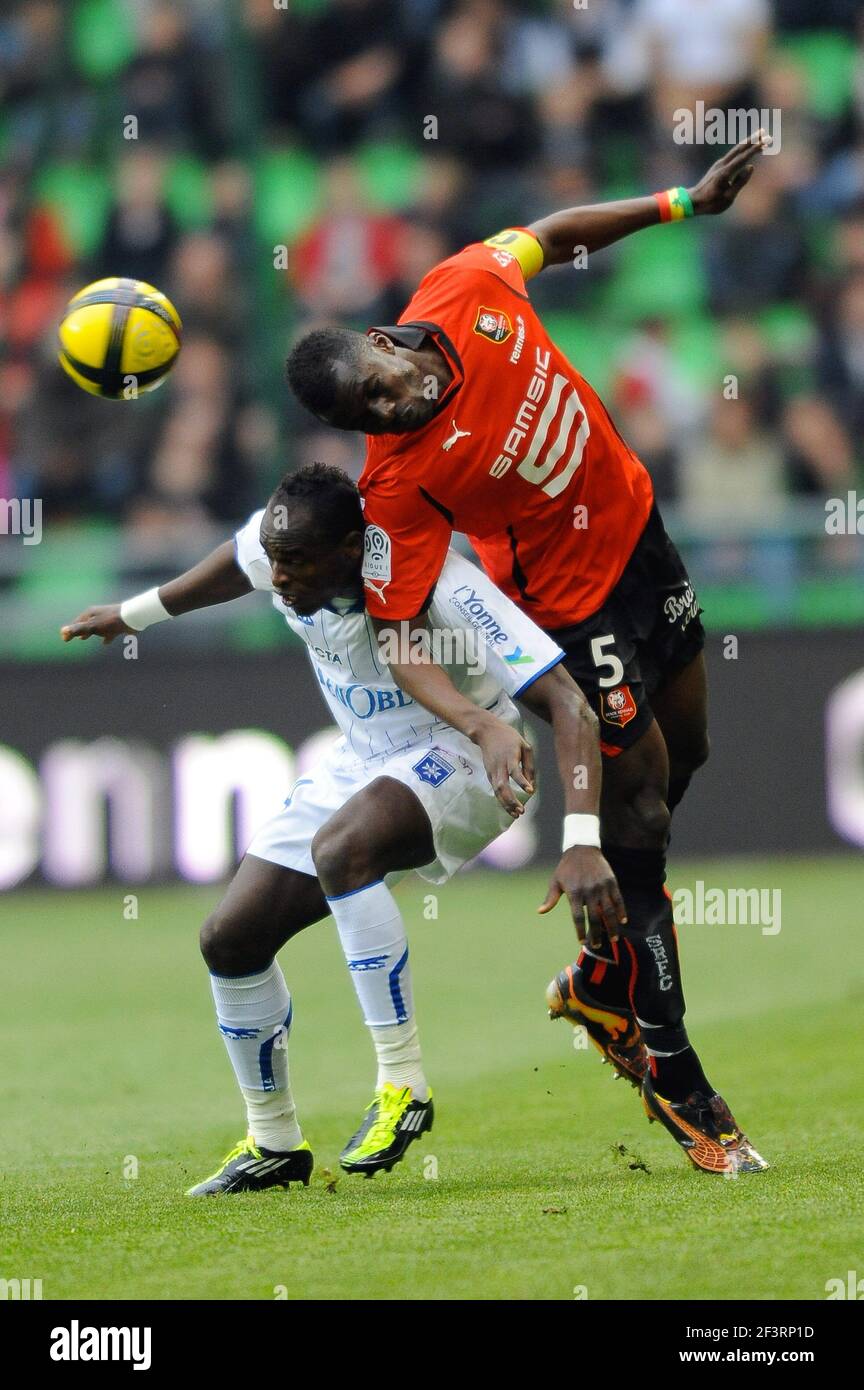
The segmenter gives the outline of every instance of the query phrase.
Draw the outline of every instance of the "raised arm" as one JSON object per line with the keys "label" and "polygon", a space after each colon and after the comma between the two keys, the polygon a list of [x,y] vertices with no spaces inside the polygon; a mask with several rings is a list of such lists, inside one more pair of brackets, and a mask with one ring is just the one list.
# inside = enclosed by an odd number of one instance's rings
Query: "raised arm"
{"label": "raised arm", "polygon": [[236,560],[234,541],[226,541],[191,569],[160,587],[122,604],[105,605],[88,608],[71,623],[61,628],[61,637],[66,642],[78,638],[101,637],[104,645],[123,634],[137,633],[162,617],[173,617],[237,598],[252,591],[252,586]]}
{"label": "raised arm", "polygon": [[543,267],[571,262],[576,248],[585,248],[589,253],[603,248],[643,228],[683,217],[718,214],[730,207],[753,173],[753,159],[770,143],[766,131],[760,130],[740,142],[713,164],[699,182],[689,189],[672,189],[664,193],[563,210],[535,222],[527,228],[539,241],[543,254]]}
{"label": "raised arm", "polygon": [[577,684],[559,663],[520,693],[518,700],[552,727],[558,769],[564,792],[565,814],[562,856],[553,875],[540,913],[549,913],[563,895],[568,899],[580,941],[586,938],[585,918],[587,914],[589,944],[598,946],[605,931],[611,942],[618,938],[618,924],[626,921],[626,910],[615,878],[600,849],[599,816],[602,773],[597,719]]}

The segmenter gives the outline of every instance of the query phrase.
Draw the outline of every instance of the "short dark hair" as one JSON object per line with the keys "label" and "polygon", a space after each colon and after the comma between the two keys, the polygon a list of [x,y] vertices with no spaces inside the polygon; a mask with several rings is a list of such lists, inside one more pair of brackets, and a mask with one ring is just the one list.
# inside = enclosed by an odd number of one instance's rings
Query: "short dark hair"
{"label": "short dark hair", "polygon": [[336,389],[333,373],[333,365],[337,360],[352,366],[358,362],[362,354],[365,336],[355,330],[342,327],[329,327],[312,330],[299,339],[290,352],[286,364],[286,373],[290,386],[303,405],[314,414],[320,416],[330,411],[335,403]]}
{"label": "short dark hair", "polygon": [[267,513],[271,513],[274,507],[284,506],[291,511],[298,506],[305,507],[313,520],[316,532],[325,542],[336,546],[352,531],[364,531],[364,522],[358,489],[349,475],[337,467],[320,462],[314,462],[284,476],[267,503]]}

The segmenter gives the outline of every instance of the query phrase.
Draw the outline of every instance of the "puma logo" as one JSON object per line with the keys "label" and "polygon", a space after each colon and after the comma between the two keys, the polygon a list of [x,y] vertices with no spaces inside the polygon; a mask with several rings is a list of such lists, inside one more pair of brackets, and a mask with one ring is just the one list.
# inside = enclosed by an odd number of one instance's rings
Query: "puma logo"
{"label": "puma logo", "polygon": [[383,591],[389,581],[386,580],[379,583],[373,581],[367,577],[363,579],[365,587],[369,588],[382,603],[386,604],[386,597]]}
{"label": "puma logo", "polygon": [[471,431],[459,431],[454,418],[451,422],[453,433],[441,446],[444,451],[449,451],[458,441],[461,437],[470,437]]}

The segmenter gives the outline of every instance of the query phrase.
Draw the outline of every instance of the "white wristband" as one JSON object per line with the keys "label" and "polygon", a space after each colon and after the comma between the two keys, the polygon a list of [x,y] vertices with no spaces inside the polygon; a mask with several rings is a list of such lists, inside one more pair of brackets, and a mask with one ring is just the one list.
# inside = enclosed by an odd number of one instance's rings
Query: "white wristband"
{"label": "white wristband", "polygon": [[562,850],[565,851],[574,846],[587,846],[600,848],[600,823],[598,815],[571,813],[564,816],[564,826]]}
{"label": "white wristband", "polygon": [[159,597],[158,586],[150,590],[126,600],[120,605],[120,618],[129,627],[137,631],[142,631],[153,624],[169,619],[172,615],[166,610]]}

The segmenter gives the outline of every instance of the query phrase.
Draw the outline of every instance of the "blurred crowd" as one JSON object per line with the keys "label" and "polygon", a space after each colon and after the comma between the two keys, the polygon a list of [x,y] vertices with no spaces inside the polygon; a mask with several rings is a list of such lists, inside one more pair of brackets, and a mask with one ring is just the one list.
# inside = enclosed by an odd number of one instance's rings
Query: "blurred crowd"
{"label": "blurred crowd", "polygon": [[[288,399],[280,368],[293,335],[312,322],[392,323],[425,270],[464,243],[566,206],[692,183],[722,148],[675,142],[675,110],[705,107],[781,112],[780,144],[723,219],[644,234],[592,258],[587,271],[560,267],[537,280],[531,296],[576,364],[602,391],[622,433],[650,466],[660,497],[702,518],[766,513],[789,497],[841,494],[860,478],[864,401],[864,7],[855,0],[369,0],[20,0],[0,13],[0,497],[41,496],[47,516],[120,522],[134,544],[160,544],[183,531],[219,531],[251,509],[284,468],[321,457],[359,473],[363,441],[323,430]],[[134,404],[94,401],[65,379],[55,360],[55,326],[68,295],[92,279],[115,274],[147,279],[172,296],[184,319],[184,349],[168,384]]]}

